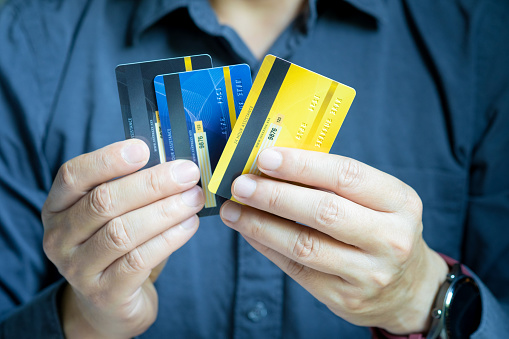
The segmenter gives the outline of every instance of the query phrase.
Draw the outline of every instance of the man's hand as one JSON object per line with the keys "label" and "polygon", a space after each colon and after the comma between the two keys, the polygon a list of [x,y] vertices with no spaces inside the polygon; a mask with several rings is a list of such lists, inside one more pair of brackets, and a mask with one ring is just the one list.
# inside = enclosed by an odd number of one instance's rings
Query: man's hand
{"label": "man's hand", "polygon": [[[444,281],[448,269],[446,263],[426,245],[422,237],[422,204],[416,192],[398,179],[357,161],[339,156],[287,148],[273,148],[262,151],[258,159],[258,167],[264,174],[286,182],[252,175],[244,175],[236,179],[232,186],[232,194],[236,200],[250,206],[242,206],[230,201],[225,203],[221,210],[221,217],[226,224],[241,233],[251,245],[266,256],[339,316],[356,325],[379,327],[396,334],[427,332],[429,325],[429,313],[440,284]],[[306,186],[297,186],[289,182],[299,183]]]}
{"label": "man's hand", "polygon": [[97,151],[80,156],[67,162],[60,168],[42,212],[45,233],[43,243],[45,252],[69,283],[63,293],[61,309],[64,330],[67,337],[94,337],[123,338],[132,337],[143,332],[155,321],[158,305],[157,293],[153,284],[167,257],[190,239],[197,230],[199,222],[196,214],[203,206],[204,200],[202,191],[196,184],[199,179],[199,171],[196,165],[189,161],[175,161],[166,163],[135,173],[148,162],[149,151],[144,142],[135,139],[113,144]]}

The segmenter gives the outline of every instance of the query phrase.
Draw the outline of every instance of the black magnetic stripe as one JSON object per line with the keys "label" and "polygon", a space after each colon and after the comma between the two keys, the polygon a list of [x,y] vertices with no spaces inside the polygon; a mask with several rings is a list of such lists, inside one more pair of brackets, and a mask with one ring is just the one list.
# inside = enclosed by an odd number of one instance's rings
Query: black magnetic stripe
{"label": "black magnetic stripe", "polygon": [[183,101],[180,83],[180,77],[176,74],[164,76],[164,82],[168,109],[172,138],[174,146],[175,155],[177,159],[192,159],[192,155],[190,147],[189,137],[184,106]]}
{"label": "black magnetic stripe", "polygon": [[129,104],[129,99],[125,73],[121,67],[117,67],[115,71],[116,73],[117,84],[121,109],[124,128],[125,136],[126,139],[129,139],[134,136],[134,125],[133,128],[133,135],[131,135],[131,129],[130,124],[132,124],[132,115]]}
{"label": "black magnetic stripe", "polygon": [[210,68],[212,66],[210,57],[207,55],[198,55],[200,56],[195,56],[191,57],[192,69],[195,70]]}
{"label": "black magnetic stripe", "polygon": [[135,133],[135,137],[139,138],[146,142],[150,149],[150,157],[148,163],[144,168],[150,167],[159,163],[159,156],[157,144],[153,138],[150,124],[151,114],[148,110],[146,102],[147,95],[143,80],[144,73],[140,64],[126,66],[125,69],[127,89],[129,100],[130,111],[132,116],[134,129]]}
{"label": "black magnetic stripe", "polygon": [[[265,82],[241,137],[227,168],[219,186],[216,194],[226,198],[231,198],[231,186],[233,182],[242,172],[247,162],[261,130],[279,91],[291,64],[289,62],[276,58]],[[239,120],[237,123],[241,123]]]}
{"label": "black magnetic stripe", "polygon": [[[139,66],[136,65],[131,67],[125,67],[126,85],[130,112],[133,119],[133,123],[135,130],[135,136],[147,138],[146,143],[151,143],[149,131],[149,127],[146,115],[145,92],[143,87],[142,74]],[[150,150],[152,148],[149,144]]]}

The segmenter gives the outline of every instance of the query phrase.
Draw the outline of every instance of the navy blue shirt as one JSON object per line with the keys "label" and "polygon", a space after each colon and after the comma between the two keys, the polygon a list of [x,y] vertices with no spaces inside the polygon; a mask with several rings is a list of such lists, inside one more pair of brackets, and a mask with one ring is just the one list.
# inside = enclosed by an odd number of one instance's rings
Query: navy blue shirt
{"label": "navy blue shirt", "polygon": [[[414,188],[423,200],[424,238],[431,248],[463,262],[474,272],[481,289],[483,304],[481,324],[474,337],[509,337],[509,24],[509,3],[504,1],[358,0],[310,1],[308,10],[283,32],[269,52],[355,88],[358,93],[331,152],[354,158],[396,176]],[[255,74],[260,64],[233,29],[219,24],[207,0],[142,0],[138,1],[88,0],[10,0],[0,13],[0,336],[12,337],[63,336],[56,303],[63,280],[42,251],[41,209],[59,166],[65,161],[124,138],[114,71],[116,64],[205,53],[211,54],[215,66],[246,62]],[[369,329],[354,326],[336,316],[216,217],[203,217],[197,234],[170,258],[156,284],[160,302],[158,318],[143,336],[185,338],[314,338],[324,337],[353,338],[370,337]]]}

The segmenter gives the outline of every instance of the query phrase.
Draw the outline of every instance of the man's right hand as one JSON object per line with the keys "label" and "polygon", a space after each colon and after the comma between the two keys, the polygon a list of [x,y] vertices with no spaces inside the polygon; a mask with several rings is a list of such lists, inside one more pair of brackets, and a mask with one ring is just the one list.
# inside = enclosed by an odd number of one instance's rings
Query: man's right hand
{"label": "man's right hand", "polygon": [[170,162],[137,172],[149,160],[149,148],[140,140],[132,139],[113,144],[91,153],[82,155],[65,163],[58,172],[42,212],[44,228],[44,250],[48,257],[57,267],[68,283],[62,295],[61,316],[66,337],[98,337],[119,338],[132,337],[143,332],[155,321],[158,307],[157,293],[153,284],[167,257],[187,242],[198,229],[199,220],[196,214],[203,208],[204,200],[201,188],[196,185],[200,176],[198,167],[190,161],[180,160]]}

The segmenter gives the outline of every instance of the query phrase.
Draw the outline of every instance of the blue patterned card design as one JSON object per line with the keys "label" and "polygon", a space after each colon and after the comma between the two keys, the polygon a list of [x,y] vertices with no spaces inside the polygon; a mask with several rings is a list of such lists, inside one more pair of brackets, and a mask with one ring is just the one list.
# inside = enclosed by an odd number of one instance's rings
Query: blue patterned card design
{"label": "blue patterned card design", "polygon": [[245,64],[229,66],[156,76],[154,82],[165,155],[167,161],[178,159],[188,159],[193,161],[200,167],[201,177],[201,185],[204,191],[206,199],[205,207],[198,215],[203,216],[217,214],[222,201],[208,190],[208,183],[251,88],[252,80],[249,66]]}

